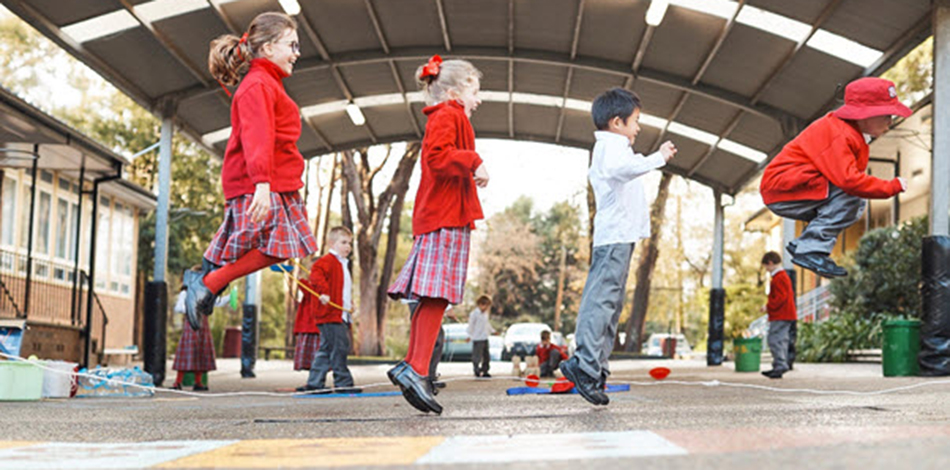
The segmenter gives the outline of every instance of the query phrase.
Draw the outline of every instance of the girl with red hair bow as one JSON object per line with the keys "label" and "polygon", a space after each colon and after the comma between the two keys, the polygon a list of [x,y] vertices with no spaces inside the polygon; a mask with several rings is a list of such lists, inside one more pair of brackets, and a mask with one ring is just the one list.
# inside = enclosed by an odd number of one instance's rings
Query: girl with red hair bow
{"label": "girl with red hair bow", "polygon": [[428,118],[421,153],[422,174],[415,202],[412,220],[414,243],[408,259],[399,275],[388,291],[391,298],[418,299],[419,303],[412,316],[409,347],[405,360],[387,372],[392,382],[400,387],[406,400],[420,411],[441,414],[442,407],[436,402],[425,378],[446,307],[461,302],[465,284],[470,242],[470,232],[474,227],[474,221],[484,219],[477,193],[477,187],[485,187],[490,179],[485,167],[474,147],[474,132],[469,119],[482,100],[478,96],[481,74],[471,63],[461,60],[443,60],[435,55],[428,63],[418,69],[416,75],[429,105],[422,111]]}

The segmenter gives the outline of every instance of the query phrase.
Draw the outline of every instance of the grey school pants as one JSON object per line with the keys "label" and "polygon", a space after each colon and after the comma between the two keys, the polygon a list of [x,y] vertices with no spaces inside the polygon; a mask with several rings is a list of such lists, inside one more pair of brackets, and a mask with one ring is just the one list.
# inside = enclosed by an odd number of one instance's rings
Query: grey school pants
{"label": "grey school pants", "polygon": [[790,369],[788,361],[790,334],[792,326],[797,322],[794,321],[769,321],[768,344],[773,358],[772,367],[773,370],[782,371],[787,371]]}
{"label": "grey school pants", "polygon": [[825,200],[809,201],[786,201],[769,204],[768,208],[774,213],[782,217],[809,222],[807,226],[800,236],[791,242],[795,247],[796,254],[816,253],[829,255],[833,250],[839,233],[859,220],[863,214],[867,202],[859,197],[847,194],[839,188],[829,183],[829,195]]}
{"label": "grey school pants", "polygon": [[576,344],[575,356],[581,371],[598,380],[602,375],[609,375],[608,358],[612,350],[617,332],[617,326],[623,305],[630,262],[635,243],[595,246],[592,253],[589,274],[586,281],[579,309],[575,334]]}
{"label": "grey school pants", "polygon": [[308,387],[325,388],[326,375],[332,368],[334,383],[334,387],[354,387],[354,380],[347,366],[347,356],[350,350],[350,342],[348,326],[343,322],[320,324],[320,345],[311,365],[309,376],[307,382]]}

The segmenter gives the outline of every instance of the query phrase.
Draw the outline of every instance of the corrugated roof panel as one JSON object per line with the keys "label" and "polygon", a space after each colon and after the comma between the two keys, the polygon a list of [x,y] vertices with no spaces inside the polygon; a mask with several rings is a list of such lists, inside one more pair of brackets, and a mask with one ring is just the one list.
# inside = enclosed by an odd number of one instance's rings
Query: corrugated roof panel
{"label": "corrugated roof panel", "polygon": [[344,80],[351,91],[355,96],[363,96],[379,94],[399,93],[399,89],[396,83],[388,63],[384,62],[376,62],[374,63],[351,65],[339,68]]}
{"label": "corrugated roof panel", "polygon": [[481,47],[507,47],[508,41],[508,0],[442,0],[448,18],[452,19],[448,29],[453,46],[457,44],[461,45]]}
{"label": "corrugated roof panel", "polygon": [[[670,5],[662,23],[656,28],[641,67],[653,69],[685,77],[693,77],[714,45],[725,23],[721,18]],[[686,30],[690,31],[691,37],[689,41],[682,41],[681,33]]]}
{"label": "corrugated roof panel", "polygon": [[768,78],[795,46],[793,42],[741,24],[735,24],[731,31],[701,80],[705,83],[746,96],[751,96]]}
{"label": "corrugated roof panel", "polygon": [[736,115],[738,111],[735,107],[730,106],[699,96],[694,96],[689,97],[675,121],[718,135],[722,133]]}
{"label": "corrugated roof panel", "polygon": [[822,26],[822,28],[878,50],[884,51],[895,41],[912,25],[930,12],[929,2],[898,1],[890,0],[844,0]]}
{"label": "corrugated roof panel", "polygon": [[834,95],[837,84],[846,85],[851,79],[862,71],[860,67],[837,59],[821,52],[808,48],[803,48],[784,71],[776,79],[763,96],[762,102],[786,110],[799,117],[807,119],[814,115]]}
{"label": "corrugated roof panel", "polygon": [[627,79],[622,76],[610,73],[605,73],[578,68],[576,68],[573,74],[569,96],[571,98],[586,101],[592,101],[598,95],[612,88],[622,86]]}
{"label": "corrugated roof panel", "polygon": [[320,1],[300,1],[301,8],[329,51],[330,55],[353,51],[382,50],[371,21],[368,15],[364,2],[351,0],[322,0]]}
{"label": "corrugated roof panel", "polygon": [[401,0],[397,2],[389,1],[379,1],[371,2],[375,9],[385,37],[390,47],[443,47],[443,38],[437,8],[434,2],[430,0]]}
{"label": "corrugated roof panel", "polygon": [[134,83],[148,95],[154,97],[200,84],[188,70],[169,54],[163,46],[144,28],[139,27],[116,35],[95,40],[84,45],[89,51],[105,60],[119,73]]}
{"label": "corrugated roof panel", "polygon": [[230,110],[228,104],[230,101],[221,97],[220,94],[214,94],[207,94],[180,102],[178,108],[178,113],[181,118],[188,123],[200,134],[204,134],[231,126],[230,119]]}
{"label": "corrugated roof panel", "polygon": [[536,136],[553,135],[556,129],[561,109],[552,107],[522,104],[514,104],[515,130],[516,135],[523,134]]}
{"label": "corrugated roof panel", "polygon": [[284,80],[284,87],[300,107],[318,104],[345,99],[345,96],[338,86],[329,68],[324,68],[297,72]]}
{"label": "corrugated roof panel", "polygon": [[632,62],[637,50],[637,46],[646,28],[643,19],[649,2],[631,2],[627,0],[587,0],[582,21],[580,38],[578,44],[578,56],[594,57],[621,62]]}
{"label": "corrugated roof panel", "polygon": [[532,63],[516,63],[514,67],[514,91],[519,92],[558,96],[564,95],[564,87],[567,74],[567,68],[561,65],[552,65]]}
{"label": "corrugated roof panel", "polygon": [[565,53],[570,51],[577,11],[577,0],[526,0],[515,2],[515,49],[530,49],[550,51]]}
{"label": "corrugated roof panel", "polygon": [[[229,33],[227,29],[209,8],[191,13],[170,18],[155,23],[154,27],[161,32],[181,50],[185,56],[208,81],[212,79],[208,69],[208,59],[211,41],[221,35]],[[202,43],[205,47],[199,47]],[[193,44],[196,47],[188,47]]]}
{"label": "corrugated roof panel", "polygon": [[[509,130],[508,121],[508,105],[505,103],[482,103],[473,115],[471,121],[475,130],[476,138],[481,137],[480,133],[494,133],[507,135]],[[426,121],[424,118],[419,124],[424,128]]]}
{"label": "corrugated roof panel", "polygon": [[397,136],[407,136],[412,135],[412,139],[415,139],[415,132],[404,104],[398,104],[396,105],[372,107],[362,109],[362,111],[377,137],[385,140]]}

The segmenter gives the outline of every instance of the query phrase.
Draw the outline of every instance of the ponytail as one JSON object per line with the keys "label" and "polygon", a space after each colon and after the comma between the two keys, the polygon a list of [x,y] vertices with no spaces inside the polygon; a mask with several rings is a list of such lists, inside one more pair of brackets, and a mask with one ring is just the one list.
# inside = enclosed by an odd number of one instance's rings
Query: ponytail
{"label": "ponytail", "polygon": [[251,60],[257,56],[260,49],[264,44],[277,41],[287,30],[297,30],[297,22],[287,14],[276,12],[267,12],[259,15],[252,21],[246,33],[241,37],[230,34],[220,36],[211,42],[208,60],[210,74],[223,85],[236,86],[248,67]]}

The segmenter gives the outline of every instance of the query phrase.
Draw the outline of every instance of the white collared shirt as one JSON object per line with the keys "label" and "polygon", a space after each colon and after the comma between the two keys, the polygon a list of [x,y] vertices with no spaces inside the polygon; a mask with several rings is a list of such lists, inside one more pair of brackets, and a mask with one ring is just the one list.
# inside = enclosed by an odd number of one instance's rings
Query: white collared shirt
{"label": "white collared shirt", "polygon": [[481,309],[476,307],[469,315],[467,330],[468,335],[472,341],[482,341],[487,340],[494,330],[490,323],[487,315]]}
{"label": "white collared shirt", "polygon": [[633,152],[628,138],[620,134],[607,131],[596,131],[591,165],[589,171],[589,179],[596,198],[596,211],[594,221],[594,246],[623,243],[634,243],[650,236],[649,209],[640,177],[650,171],[663,167],[666,163],[659,151],[647,157]]}
{"label": "white collared shirt", "polygon": [[[332,248],[328,251],[333,254],[337,260],[341,263],[344,276],[343,297],[343,306],[345,309],[352,310],[352,277],[348,268],[349,262],[347,258],[343,257]],[[351,323],[351,314],[345,310],[343,313],[343,321],[348,324]]]}

